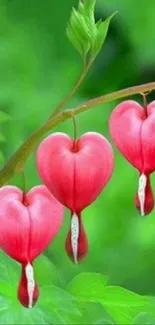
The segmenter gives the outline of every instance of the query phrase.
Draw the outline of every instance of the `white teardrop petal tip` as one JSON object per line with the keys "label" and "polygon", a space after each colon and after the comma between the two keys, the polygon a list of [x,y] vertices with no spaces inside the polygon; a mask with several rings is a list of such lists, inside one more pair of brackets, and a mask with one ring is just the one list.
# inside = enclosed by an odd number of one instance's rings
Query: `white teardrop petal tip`
{"label": "white teardrop petal tip", "polygon": [[27,288],[29,301],[28,308],[32,308],[33,306],[33,297],[35,286],[34,273],[32,265],[29,263],[28,263],[25,268],[25,272],[27,280]]}
{"label": "white teardrop petal tip", "polygon": [[147,178],[145,174],[141,174],[139,178],[138,191],[138,196],[140,204],[140,208],[141,216],[144,216],[145,214],[144,208],[145,202],[145,191],[147,182]]}
{"label": "white teardrop petal tip", "polygon": [[79,230],[79,220],[78,216],[74,213],[71,219],[71,243],[73,255],[75,264],[78,264],[78,246]]}

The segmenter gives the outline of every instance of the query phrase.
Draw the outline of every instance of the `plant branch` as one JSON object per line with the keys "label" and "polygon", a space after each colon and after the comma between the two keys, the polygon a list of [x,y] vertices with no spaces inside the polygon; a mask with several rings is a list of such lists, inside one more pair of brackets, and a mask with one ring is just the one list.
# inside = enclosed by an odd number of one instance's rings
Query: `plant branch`
{"label": "plant branch", "polygon": [[152,82],[148,83],[140,85],[127,88],[104,95],[90,100],[80,105],[75,108],[75,112],[77,109],[79,113],[80,112],[84,110],[87,110],[95,106],[105,103],[110,102],[115,100],[124,98],[130,96],[142,93],[150,92],[155,89],[155,82]]}
{"label": "plant branch", "polygon": [[84,65],[82,74],[80,76],[75,85],[72,89],[70,93],[64,98],[56,108],[52,114],[50,115],[49,119],[50,119],[55,116],[59,113],[61,112],[61,111],[67,103],[68,103],[75,93],[80,86],[89,70],[92,65],[94,61],[94,58],[93,58],[88,62],[87,66],[85,61],[84,60]]}
{"label": "plant branch", "polygon": [[34,150],[36,145],[43,135],[47,133],[48,131],[52,129],[57,125],[73,116],[90,109],[98,105],[113,101],[119,99],[137,94],[146,92],[155,89],[155,82],[151,82],[143,85],[131,87],[102,96],[95,98],[84,103],[80,105],[75,108],[62,112],[52,118],[45,123],[25,141],[17,151],[12,155],[8,161],[0,171],[0,186],[7,184],[12,177],[16,174],[22,171],[24,164],[29,156]]}

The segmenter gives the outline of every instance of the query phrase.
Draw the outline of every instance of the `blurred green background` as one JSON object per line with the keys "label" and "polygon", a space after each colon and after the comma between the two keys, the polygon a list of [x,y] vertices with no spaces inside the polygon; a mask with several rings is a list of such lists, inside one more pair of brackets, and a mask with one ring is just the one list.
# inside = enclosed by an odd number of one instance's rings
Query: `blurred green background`
{"label": "blurred green background", "polygon": [[[81,65],[80,58],[67,39],[65,31],[67,23],[69,19],[72,6],[77,6],[78,1],[68,0],[63,1],[53,0],[0,0],[0,109],[10,115],[11,119],[1,125],[1,130],[7,141],[1,143],[1,149],[6,160],[31,133],[45,121],[62,98],[72,87],[80,72]],[[78,266],[73,265],[66,255],[64,248],[64,243],[69,226],[69,212],[67,211],[63,226],[58,236],[47,250],[46,254],[59,270],[64,283],[68,282],[72,277],[82,271],[101,272],[108,276],[111,284],[119,285],[144,295],[155,295],[155,210],[148,217],[140,218],[132,202],[137,189],[138,173],[115,149],[115,168],[113,176],[104,191],[96,201],[83,212],[83,221],[89,240],[89,253],[86,259]],[[154,42],[155,18],[155,9],[154,0],[135,2],[131,0],[97,0],[96,17],[104,19],[117,9],[119,13],[113,19],[109,30],[108,37],[101,52],[89,74],[77,93],[67,107],[71,107],[91,98],[126,87],[155,80],[155,47]],[[77,124],[78,136],[88,131],[99,131],[111,140],[108,129],[108,121],[110,113],[117,103],[113,102],[109,104],[98,106],[92,110],[77,116],[76,120]],[[36,169],[34,152],[28,161],[25,167],[27,182],[27,189],[40,182]],[[67,121],[53,130],[65,132],[71,136],[73,135],[72,121]],[[12,184],[22,185],[21,175],[11,181]],[[152,175],[152,182],[155,191],[155,179]],[[148,97],[153,100],[154,92]],[[143,101],[138,95],[135,99]]]}

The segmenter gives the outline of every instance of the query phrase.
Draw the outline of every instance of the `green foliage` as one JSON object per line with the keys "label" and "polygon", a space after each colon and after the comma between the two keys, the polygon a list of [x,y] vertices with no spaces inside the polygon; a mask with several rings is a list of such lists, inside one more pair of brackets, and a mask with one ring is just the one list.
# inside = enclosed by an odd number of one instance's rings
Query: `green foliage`
{"label": "green foliage", "polygon": [[56,286],[61,285],[59,276],[55,266],[44,256],[40,256],[34,265],[35,274],[40,288],[40,297],[35,307],[29,310],[21,306],[17,298],[17,289],[20,276],[20,268],[18,264],[1,252],[0,257],[1,262],[0,267],[0,324],[52,324],[82,324],[86,322],[89,324],[136,324],[140,319],[143,324],[150,324],[149,321],[154,319],[150,312],[154,307],[151,298],[143,297],[121,287],[107,285],[107,279],[104,275],[97,273],[82,273],[73,278],[68,285],[66,290]]}
{"label": "green foliage", "polygon": [[45,286],[40,288],[40,299],[36,306],[30,310],[22,307],[14,296],[14,300],[12,295],[10,298],[7,292],[1,296],[0,305],[0,324],[52,324],[67,324],[70,319],[72,314],[80,313],[76,307],[76,300],[70,295],[65,291],[57,287],[53,286]]}
{"label": "green foliage", "polygon": [[[97,298],[99,292],[98,288],[99,290],[101,287],[101,292],[105,286],[107,282],[107,279],[102,274],[94,273],[82,273],[78,275],[68,284],[68,290],[78,297],[84,301],[88,301],[97,302],[100,300],[96,300],[100,297]],[[96,294],[96,299],[95,297]]]}
{"label": "green foliage", "polygon": [[117,13],[115,12],[104,21],[103,22],[99,20],[96,24],[95,27],[96,27],[94,31],[95,35],[96,36],[92,39],[91,54],[94,57],[96,57],[99,52],[100,51],[103,44],[106,38],[108,31],[109,25],[111,20],[114,16]]}
{"label": "green foliage", "polygon": [[70,20],[70,24],[67,29],[67,35],[70,40],[76,49],[78,50],[82,57],[85,57],[87,54],[90,48],[91,36],[89,28],[83,15],[75,9],[73,7]]}
{"label": "green foliage", "polygon": [[135,325],[140,325],[138,324],[145,325],[151,325],[149,324],[154,325],[155,323],[155,317],[153,317],[150,313],[146,312],[143,312],[137,315],[136,316],[133,320],[132,324]]}
{"label": "green foliage", "polygon": [[59,285],[61,284],[61,280],[58,272],[54,264],[44,255],[41,255],[35,260],[34,265],[35,271],[35,275],[37,279],[39,286],[50,285]]}
{"label": "green foliage", "polygon": [[[0,255],[0,295],[0,324],[66,324],[70,321],[72,313],[73,314],[81,315],[76,305],[76,299],[70,294],[66,291],[54,285],[59,282],[59,277],[55,267],[52,264],[45,256],[40,256],[38,260],[35,263],[34,267],[38,282],[40,286],[40,296],[39,300],[34,308],[30,310],[23,307],[19,302],[17,298],[17,289],[20,276],[20,268],[18,264],[1,252]],[[44,265],[43,269],[40,265]]]}
{"label": "green foliage", "polygon": [[67,35],[69,39],[73,45],[80,54],[85,61],[85,59],[90,51],[90,61],[94,60],[99,52],[106,38],[110,22],[115,13],[110,16],[104,21],[100,20],[97,22],[95,22],[95,8],[96,0],[87,0],[83,2],[81,0],[79,3],[78,9],[73,8],[70,19],[67,29]]}
{"label": "green foliage", "polygon": [[106,279],[100,274],[91,274],[83,273],[74,278],[69,284],[68,287],[69,292],[75,296],[83,302],[87,302],[100,303],[111,316],[115,320],[116,324],[131,324],[134,317],[141,312],[148,309],[148,306],[150,302],[150,298],[138,295],[132,292],[121,287],[115,286],[106,286]]}
{"label": "green foliage", "polygon": [[85,10],[91,15],[94,11],[96,3],[96,0],[86,0],[84,4]]}

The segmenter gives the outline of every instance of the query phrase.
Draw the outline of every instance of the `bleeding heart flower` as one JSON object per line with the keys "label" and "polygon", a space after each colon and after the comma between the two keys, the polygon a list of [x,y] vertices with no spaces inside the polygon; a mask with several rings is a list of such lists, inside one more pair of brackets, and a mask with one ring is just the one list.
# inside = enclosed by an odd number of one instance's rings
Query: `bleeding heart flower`
{"label": "bleeding heart flower", "polygon": [[76,263],[86,255],[88,249],[88,245],[81,219],[81,211],[95,200],[107,183],[112,173],[113,167],[113,152],[110,144],[102,135],[91,132],[85,134],[75,141],[65,134],[61,133],[56,133],[43,140],[39,147],[37,154],[37,164],[40,177],[55,197],[65,206],[71,210],[71,226],[70,231],[67,237],[66,248],[68,254]]}
{"label": "bleeding heart flower", "polygon": [[32,308],[37,299],[39,294],[37,285],[34,278],[34,273],[32,264],[34,260],[41,252],[45,250],[47,246],[57,233],[59,231],[63,218],[63,207],[52,195],[45,186],[37,186],[30,190],[27,194],[23,193],[20,189],[14,186],[5,186],[0,189],[0,247],[11,257],[22,264],[22,274],[18,290],[18,297],[21,303],[26,307]]}
{"label": "bleeding heart flower", "polygon": [[152,191],[150,183],[149,175],[155,170],[155,101],[149,104],[145,110],[141,105],[134,101],[130,100],[125,101],[118,105],[112,113],[110,119],[110,132],[114,142],[117,147],[124,156],[140,173],[138,189],[138,192],[136,196],[135,201],[136,206],[143,216],[144,215],[150,213],[154,206],[154,200]]}

